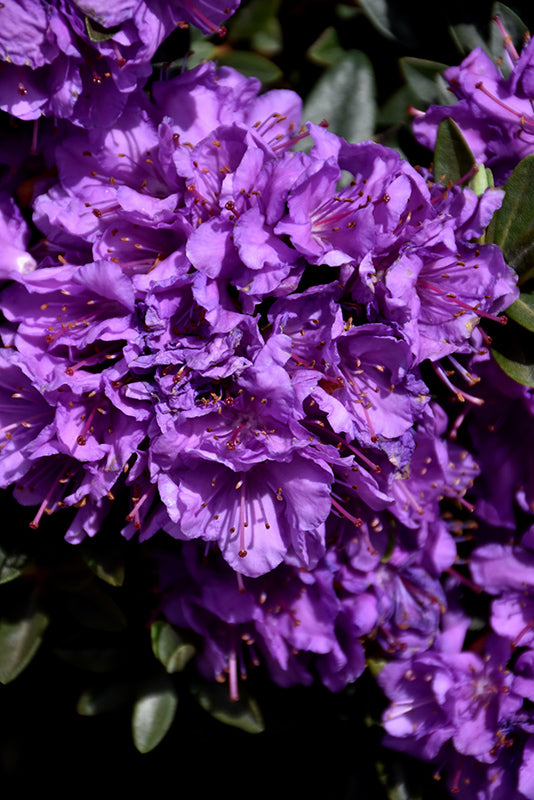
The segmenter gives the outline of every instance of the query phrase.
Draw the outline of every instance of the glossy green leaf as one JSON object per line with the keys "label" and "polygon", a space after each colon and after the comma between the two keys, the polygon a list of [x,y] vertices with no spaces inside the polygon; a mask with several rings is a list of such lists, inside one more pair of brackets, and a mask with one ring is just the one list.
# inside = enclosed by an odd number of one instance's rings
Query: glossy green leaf
{"label": "glossy green leaf", "polygon": [[507,258],[522,241],[528,242],[530,233],[534,228],[534,193],[532,189],[534,182],[534,153],[523,159],[516,167],[504,185],[505,195],[503,203],[494,216],[493,242],[499,245]]}
{"label": "glossy green leaf", "polygon": [[534,333],[534,294],[530,294],[522,293],[519,297],[506,311],[507,316],[521,326]]}
{"label": "glossy green leaf", "polygon": [[20,606],[16,617],[0,619],[0,683],[6,684],[14,680],[30,663],[40,646],[49,623],[49,617],[45,610],[40,607],[36,594],[31,594]]}
{"label": "glossy green leaf", "polygon": [[81,551],[85,561],[90,568],[100,579],[113,586],[122,586],[125,576],[125,570],[124,561],[122,556],[123,550],[121,544],[117,545],[107,539],[101,540],[97,537],[93,539],[87,539],[80,546]]}
{"label": "glossy green leaf", "polygon": [[27,566],[30,560],[26,553],[19,551],[0,545],[0,584],[7,583],[19,577]]}
{"label": "glossy green leaf", "polygon": [[269,22],[277,15],[280,4],[280,0],[249,0],[247,3],[242,5],[231,19],[228,36],[231,43],[244,39],[249,39],[268,28]]}
{"label": "glossy green leaf", "polygon": [[168,623],[163,621],[157,621],[151,625],[151,641],[154,654],[163,665],[168,673],[172,673],[182,671],[195,654],[195,649],[193,645],[185,641],[176,629]]}
{"label": "glossy green leaf", "polygon": [[437,103],[450,103],[451,99],[444,80],[441,76],[447,65],[442,63],[420,58],[408,57],[401,57],[398,62],[405,81],[417,97],[426,104]]}
{"label": "glossy green leaf", "polygon": [[251,48],[262,55],[272,57],[279,53],[283,49],[282,32],[281,25],[276,17],[272,17],[267,20],[262,28],[251,37]]}
{"label": "glossy green leaf", "polygon": [[457,183],[466,176],[476,163],[475,158],[458,126],[451,118],[447,117],[439,125],[434,153],[434,172],[435,180],[445,184],[449,182]]}
{"label": "glossy green leaf", "polygon": [[371,656],[367,658],[366,663],[372,676],[376,679],[380,674],[388,662],[386,658],[380,657]]}
{"label": "glossy green leaf", "polygon": [[262,733],[265,729],[262,714],[256,701],[242,693],[238,701],[232,701],[229,696],[228,686],[214,683],[196,687],[195,692],[199,703],[209,714],[222,723],[236,727],[248,733]]}
{"label": "glossy green leaf", "polygon": [[504,330],[494,338],[492,353],[497,363],[506,374],[519,383],[528,386],[534,386],[534,334],[510,319]]}
{"label": "glossy green leaf", "polygon": [[376,115],[376,90],[373,70],[370,61],[364,53],[353,50],[346,53],[342,59],[326,70],[308,96],[303,108],[303,120],[319,124],[326,119],[331,131],[351,142],[365,141],[373,135]]}
{"label": "glossy green leaf", "polygon": [[131,701],[132,697],[132,688],[123,682],[122,683],[88,688],[82,693],[78,699],[76,706],[76,712],[82,716],[96,716],[100,714],[115,711]]}
{"label": "glossy green leaf", "polygon": [[404,4],[387,0],[359,0],[358,4],[375,27],[383,36],[389,39],[396,40],[407,46],[412,47],[418,45],[418,38],[413,26],[413,13]]}
{"label": "glossy green leaf", "polygon": [[477,47],[481,47],[487,54],[489,49],[484,37],[479,29],[474,23],[463,23],[463,22],[449,26],[449,32],[452,39],[461,54],[468,55],[471,51]]}
{"label": "glossy green leaf", "polygon": [[520,285],[534,277],[534,229],[528,231],[517,239],[514,243],[508,245],[505,252],[506,263],[515,270],[518,275],[518,281]]}
{"label": "glossy green leaf", "polygon": [[393,756],[389,756],[389,761],[394,763],[389,763],[387,767],[381,762],[378,762],[376,771],[379,779],[382,781],[386,800],[424,800],[423,796],[413,785],[409,784],[404,764],[399,757]]}
{"label": "glossy green leaf", "polygon": [[505,355],[494,349],[493,348],[492,352],[496,362],[505,373],[514,380],[519,383],[527,386],[534,387],[534,362],[526,363],[509,358]]}
{"label": "glossy green leaf", "polygon": [[282,72],[278,66],[272,61],[257,53],[247,51],[231,50],[230,51],[222,50],[215,53],[215,57],[219,66],[224,66],[231,67],[247,77],[256,77],[264,84],[274,83],[282,77]]}
{"label": "glossy green leaf", "polygon": [[120,30],[120,26],[116,26],[109,28],[105,28],[95,21],[86,16],[85,19],[85,27],[90,41],[97,43],[107,41],[112,38]]}
{"label": "glossy green leaf", "polygon": [[140,753],[146,753],[154,749],[161,741],[168,731],[174,719],[178,703],[178,698],[171,679],[167,675],[163,674],[153,677],[140,687],[132,715],[132,734],[135,747]]}
{"label": "glossy green leaf", "polygon": [[474,175],[469,181],[469,185],[476,194],[480,196],[489,188],[494,188],[494,180],[492,172],[482,164],[477,164],[478,169]]}
{"label": "glossy green leaf", "polygon": [[[202,63],[214,59],[217,49],[213,42],[208,39],[196,36],[193,28],[191,38],[192,40],[190,50],[187,59],[187,67],[189,71]],[[173,75],[179,74],[183,68],[183,59],[179,58],[176,62],[172,62],[168,68]],[[163,65],[154,65],[158,67]]]}
{"label": "glossy green leaf", "polygon": [[[417,99],[410,87],[404,85],[390,95],[384,103],[377,109],[376,116],[376,127],[381,128],[396,127],[403,124],[411,125],[412,118],[408,110],[410,106],[417,103]],[[377,137],[381,140],[382,134]]]}
{"label": "glossy green leaf", "polygon": [[307,51],[307,57],[311,62],[324,67],[329,67],[341,60],[344,56],[346,52],[339,42],[339,38],[336,29],[329,25],[321,34],[318,38]]}

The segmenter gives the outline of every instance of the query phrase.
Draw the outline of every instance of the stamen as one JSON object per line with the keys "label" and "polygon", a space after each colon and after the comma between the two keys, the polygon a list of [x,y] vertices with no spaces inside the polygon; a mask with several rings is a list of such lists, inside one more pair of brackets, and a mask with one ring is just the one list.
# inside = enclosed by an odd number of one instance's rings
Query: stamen
{"label": "stamen", "polygon": [[[450,181],[447,183],[447,187],[443,192],[431,199],[431,204],[434,204],[446,198],[450,189],[454,186],[460,186],[470,180],[474,175],[478,173],[479,169],[479,165],[475,163],[468,171],[455,182]],[[440,183],[442,181],[437,181]]]}
{"label": "stamen", "polygon": [[526,633],[534,627],[534,620],[530,620],[519,633],[514,639],[511,643],[511,648],[514,649],[518,646],[521,639]]}
{"label": "stamen", "polygon": [[483,588],[456,570],[451,566],[444,571],[448,574],[476,593],[479,594],[483,592]]}
{"label": "stamen", "polygon": [[229,691],[231,701],[236,703],[239,699],[238,683],[237,674],[237,659],[235,645],[231,646],[228,658]]}
{"label": "stamen", "polygon": [[331,501],[332,506],[345,518],[349,521],[356,527],[360,528],[363,524],[363,519],[355,517],[348,512],[344,508],[341,503],[332,496]]}
{"label": "stamen", "polygon": [[97,411],[101,413],[106,413],[95,404],[92,409],[87,418],[83,429],[81,434],[77,438],[77,444],[81,446],[85,446],[87,442],[86,436],[88,432],[90,432],[93,420],[95,415]]}
{"label": "stamen", "polygon": [[521,130],[525,130],[526,133],[534,134],[534,120],[526,116],[522,113],[513,108],[494,95],[483,85],[482,81],[480,81],[476,84],[476,88],[483,93],[483,94],[508,113],[519,120]]}
{"label": "stamen", "polygon": [[241,472],[241,478],[236,487],[240,489],[240,549],[238,555],[242,558],[246,557],[247,553],[245,546],[245,527],[249,526],[245,518],[246,507],[245,498],[245,473]]}
{"label": "stamen", "polygon": [[466,310],[471,312],[477,316],[485,318],[503,325],[507,324],[507,317],[503,315],[499,316],[488,313],[481,310],[462,301],[450,292],[448,292],[421,278],[417,278],[417,285],[430,290],[440,295],[445,297],[453,303]]}
{"label": "stamen", "polygon": [[135,530],[139,530],[141,527],[141,522],[139,518],[139,511],[142,506],[150,495],[154,494],[153,490],[149,490],[137,498],[133,498],[135,503],[133,508],[126,516],[126,521],[133,522]]}
{"label": "stamen", "polygon": [[339,444],[347,448],[361,460],[367,466],[377,474],[381,474],[381,467],[373,462],[360,450],[352,444],[347,442],[343,437],[331,430],[325,429],[324,425],[319,422],[316,422],[312,420],[306,420],[306,425],[319,429],[325,434],[337,440]]}
{"label": "stamen", "polygon": [[64,477],[67,470],[67,465],[65,465],[58,475],[57,475],[39,508],[33,520],[29,523],[29,527],[35,530],[39,528],[40,521],[44,513],[49,513],[49,507],[50,501],[58,485],[63,482]]}
{"label": "stamen", "polygon": [[207,28],[208,34],[218,34],[222,39],[226,34],[226,27],[219,25],[217,25],[210,20],[195,6],[188,0],[182,0],[182,3],[188,7],[193,18],[200,22],[200,27],[204,27]]}
{"label": "stamen", "polygon": [[496,14],[493,18],[493,20],[496,24],[503,37],[503,43],[506,51],[513,61],[511,62],[511,66],[515,65],[513,62],[519,61],[519,55],[515,47],[512,42],[510,34],[506,30],[502,22],[500,15]]}
{"label": "stamen", "polygon": [[460,402],[468,401],[478,406],[482,406],[485,402],[482,398],[474,396],[455,386],[449,379],[445,371],[441,365],[435,362],[432,362],[432,367],[438,376],[452,392]]}

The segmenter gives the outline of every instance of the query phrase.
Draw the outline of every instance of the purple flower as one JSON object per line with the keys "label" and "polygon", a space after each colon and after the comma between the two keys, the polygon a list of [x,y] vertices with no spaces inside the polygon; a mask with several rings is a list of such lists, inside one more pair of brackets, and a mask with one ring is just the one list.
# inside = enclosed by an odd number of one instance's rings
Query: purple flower
{"label": "purple flower", "polygon": [[27,275],[24,284],[12,284],[6,288],[0,301],[3,313],[13,325],[18,324],[12,341],[22,355],[34,359],[36,376],[51,391],[67,383],[78,391],[99,387],[102,373],[94,372],[95,365],[107,363],[122,356],[125,342],[135,340],[138,334],[132,326],[134,295],[130,282],[113,262],[97,262],[77,267],[69,265],[39,269]]}
{"label": "purple flower", "polygon": [[384,724],[390,745],[437,763],[445,745],[449,744],[461,755],[471,757],[484,764],[494,764],[507,743],[503,730],[512,719],[516,718],[523,704],[523,697],[514,690],[514,677],[511,671],[505,668],[509,652],[503,640],[496,639],[487,645],[484,659],[473,652],[447,653],[429,652],[415,655],[407,662],[391,662],[380,672],[379,683],[392,702],[384,715]]}
{"label": "purple flower", "polygon": [[3,489],[21,478],[31,466],[33,456],[54,434],[54,411],[53,402],[48,402],[37,389],[33,387],[28,372],[28,360],[22,358],[14,351],[6,349],[0,351],[0,391],[1,403],[0,430],[2,437],[0,448],[2,465],[1,484]]}
{"label": "purple flower", "polygon": [[[308,432],[298,422],[303,413],[298,404],[288,374],[276,360],[279,355],[274,337],[234,383],[221,388],[221,394],[203,397],[194,408],[185,410],[172,417],[162,415],[158,434],[153,435],[151,471],[171,520],[177,524],[180,538],[198,537],[217,542],[224,556],[236,571],[255,576],[270,570],[284,559],[293,558],[311,567],[324,549],[324,522],[330,510],[330,487],[332,475],[317,446],[310,445]],[[306,504],[305,497],[310,493],[315,497],[313,506]]]}
{"label": "purple flower", "polygon": [[[370,251],[381,248],[395,239],[395,232],[404,217],[418,218],[417,206],[427,197],[428,191],[419,174],[391,150],[370,142],[350,145],[319,127],[311,126],[311,132],[316,145],[309,165],[292,187],[287,204],[288,212],[275,229],[276,233],[288,236],[294,246],[310,263],[337,266],[349,263],[358,263]],[[353,175],[353,179],[346,188],[337,188],[343,169]]]}
{"label": "purple flower", "polygon": [[3,62],[0,77],[2,89],[2,109],[24,120],[37,119],[41,114],[68,119],[83,127],[112,125],[121,114],[129,93],[145,82],[152,72],[151,60],[161,42],[178,26],[186,27],[190,22],[206,33],[224,33],[221,23],[237,9],[239,0],[221,3],[207,0],[124,0],[117,4],[75,2],[70,0],[45,3],[40,0],[18,0],[3,5],[0,11],[0,56]]}
{"label": "purple flower", "polygon": [[505,43],[505,63],[509,65],[509,73],[506,78],[501,70],[480,47],[476,47],[459,66],[449,67],[443,75],[458,102],[449,106],[431,106],[426,112],[417,115],[413,124],[414,133],[420,143],[433,149],[440,122],[447,117],[452,118],[460,127],[477,161],[492,169],[497,185],[502,185],[515,166],[527,155],[533,152],[534,138],[534,122],[531,103],[534,88],[532,66],[534,54],[534,45],[530,37],[519,55],[516,51],[503,29]]}
{"label": "purple flower", "polygon": [[[125,508],[121,535],[165,549],[161,564],[162,615],[201,639],[198,666],[210,679],[229,677],[231,698],[236,699],[238,672],[259,661],[281,687],[318,680],[335,692],[359,677],[365,667],[365,642],[389,664],[386,691],[415,697],[401,713],[410,746],[435,755],[447,747],[485,765],[499,761],[504,723],[525,734],[516,714],[523,701],[510,678],[473,653],[458,653],[465,630],[463,616],[448,613],[449,584],[472,517],[471,492],[479,469],[469,446],[462,446],[460,424],[449,422],[449,364],[468,376],[469,357],[485,342],[480,320],[496,317],[516,295],[515,278],[498,249],[480,241],[503,192],[491,190],[479,197],[457,186],[447,193],[389,149],[370,142],[352,146],[319,126],[301,127],[301,98],[286,89],[260,93],[260,82],[208,64],[140,90],[141,73],[107,87],[121,94],[122,112],[112,127],[64,126],[45,154],[58,172],[35,183],[31,227],[10,199],[3,206],[6,284],[0,293],[5,446],[0,451],[0,480],[25,505],[35,506],[31,526],[39,527],[43,515],[70,508],[65,539],[73,544],[97,533],[111,508]],[[132,31],[131,5],[125,0],[98,23]],[[430,715],[418,737],[410,724],[420,716],[419,692]],[[308,132],[314,143],[309,153],[291,149]],[[522,691],[528,691],[530,672],[526,657],[522,663]],[[419,676],[413,687],[405,672]]]}
{"label": "purple flower", "polygon": [[239,678],[245,679],[251,666],[263,665],[275,683],[285,687],[297,683],[308,685],[318,676],[334,691],[341,689],[346,683],[359,677],[364,668],[364,654],[358,636],[365,631],[347,618],[335,590],[331,574],[323,564],[310,571],[281,565],[268,574],[257,578],[241,577],[237,583],[233,572],[211,549],[207,558],[202,548],[192,542],[183,544],[179,556],[163,552],[158,554],[161,587],[164,591],[161,612],[165,618],[182,629],[191,629],[203,637],[197,665],[207,677],[229,682],[230,697],[235,700],[239,695]]}
{"label": "purple flower", "polygon": [[467,411],[461,423],[470,442],[473,454],[480,466],[480,475],[475,483],[472,496],[477,508],[478,519],[497,530],[514,531],[517,527],[519,510],[530,515],[534,509],[534,485],[532,481],[531,449],[528,445],[533,433],[532,419],[534,412],[533,393],[531,388],[517,383],[504,373],[493,360],[483,356],[473,358],[470,364],[470,374],[476,383],[473,392],[477,403],[469,403]]}
{"label": "purple flower", "polygon": [[30,231],[18,207],[10,196],[6,193],[0,196],[0,243],[1,248],[0,269],[0,280],[17,280],[18,274],[24,275],[34,270],[36,266],[36,259],[28,252],[27,248],[30,237]]}

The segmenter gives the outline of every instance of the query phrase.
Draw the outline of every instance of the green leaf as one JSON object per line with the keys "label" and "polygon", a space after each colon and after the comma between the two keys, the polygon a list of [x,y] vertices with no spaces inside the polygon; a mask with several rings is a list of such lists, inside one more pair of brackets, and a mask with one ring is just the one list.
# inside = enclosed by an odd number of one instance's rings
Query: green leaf
{"label": "green leaf", "polygon": [[353,50],[347,52],[342,59],[326,70],[308,96],[303,108],[303,120],[319,124],[326,119],[331,131],[351,142],[365,141],[373,135],[376,115],[375,82],[372,66],[366,55],[359,51]]}
{"label": "green leaf", "polygon": [[380,674],[388,662],[386,658],[380,657],[371,656],[367,658],[366,663],[372,676],[376,679]]}
{"label": "green leaf", "polygon": [[162,674],[147,680],[139,689],[132,716],[132,734],[135,747],[140,753],[146,753],[154,749],[161,741],[168,731],[174,719],[178,703],[178,698],[171,680],[167,675]]}
{"label": "green leaf", "polygon": [[8,549],[0,544],[0,584],[7,583],[19,577],[27,566],[30,560],[29,556],[25,553],[11,548]]}
{"label": "green leaf", "polygon": [[113,586],[122,586],[125,576],[125,568],[123,558],[122,542],[117,547],[116,543],[105,541],[97,537],[85,540],[80,546],[85,561],[90,568],[100,579]]}
{"label": "green leaf", "polygon": [[182,671],[195,654],[195,647],[191,644],[185,641],[175,628],[167,622],[161,621],[157,621],[151,625],[151,641],[154,654],[163,665],[168,673],[172,673]]}
{"label": "green leaf", "polygon": [[[377,128],[385,128],[401,126],[408,124],[411,128],[412,119],[408,110],[410,106],[416,104],[417,100],[411,88],[406,85],[403,85],[389,96],[385,102],[377,110],[375,123]],[[379,134],[378,139],[381,140],[382,134]]]}
{"label": "green leaf", "polygon": [[242,5],[231,19],[228,31],[228,37],[229,41],[234,42],[244,39],[249,39],[265,30],[268,26],[271,19],[277,16],[280,4],[280,0],[249,0],[247,3]]}
{"label": "green leaf", "polygon": [[534,360],[529,363],[525,363],[508,357],[494,348],[493,347],[492,353],[498,365],[504,372],[516,382],[530,387],[534,387]]}
{"label": "green leaf", "polygon": [[477,47],[481,47],[483,51],[489,54],[489,49],[487,44],[480,31],[475,24],[469,23],[460,23],[449,26],[449,32],[452,39],[461,54],[467,55]]}
{"label": "green leaf", "polygon": [[534,334],[510,319],[504,330],[494,337],[492,352],[496,362],[507,375],[517,382],[524,385],[534,387]]}
{"label": "green leaf", "polygon": [[217,720],[223,723],[240,729],[248,733],[262,733],[265,729],[263,718],[257,702],[243,693],[237,701],[232,701],[229,696],[227,685],[214,683],[195,687],[194,692],[201,707]]}
{"label": "green leaf", "polygon": [[283,47],[283,35],[281,26],[279,21],[276,17],[272,17],[266,21],[262,29],[252,36],[250,45],[252,50],[268,57],[271,57],[279,53]]}
{"label": "green leaf", "polygon": [[40,646],[49,623],[49,615],[40,607],[36,593],[32,593],[21,605],[15,618],[6,618],[0,619],[0,683],[6,684],[14,680],[30,663]]}
{"label": "green leaf", "polygon": [[434,179],[445,184],[450,181],[454,184],[460,181],[476,164],[475,158],[458,126],[451,118],[447,117],[439,125],[434,153]]}
{"label": "green leaf", "polygon": [[517,239],[514,243],[506,248],[505,257],[507,264],[514,269],[518,275],[518,285],[521,286],[534,277],[534,230],[530,230],[525,234]]}
{"label": "green leaf", "polygon": [[470,180],[469,185],[478,196],[482,195],[488,188],[494,188],[494,180],[492,172],[482,164],[477,164],[478,170]]}
{"label": "green leaf", "polygon": [[406,768],[401,758],[396,754],[388,754],[388,760],[387,764],[380,761],[376,763],[376,770],[377,776],[383,785],[387,800],[424,800],[422,793],[418,791],[419,787],[412,785],[413,783],[407,773]]}
{"label": "green leaf", "polygon": [[420,58],[410,57],[401,57],[398,62],[405,81],[417,97],[426,104],[437,103],[450,104],[450,94],[447,90],[445,81],[441,76],[447,65],[442,63]]}
{"label": "green leaf", "polygon": [[417,46],[418,38],[412,26],[412,16],[410,10],[406,8],[405,15],[401,14],[404,4],[382,0],[359,0],[358,4],[375,28],[386,38],[396,40],[409,47]]}
{"label": "green leaf", "polygon": [[534,333],[534,294],[528,294],[524,293],[519,296],[506,311],[507,316],[521,326]]}
{"label": "green leaf", "polygon": [[311,62],[324,67],[329,67],[341,60],[344,56],[346,52],[340,43],[336,29],[332,26],[325,29],[318,38],[308,49],[306,55]]}
{"label": "green leaf", "polygon": [[214,55],[219,66],[226,66],[231,67],[247,77],[256,77],[264,84],[274,83],[282,77],[282,71],[276,64],[265,57],[257,53],[246,51],[233,50],[229,51],[216,49]]}
{"label": "green leaf", "polygon": [[[186,69],[190,70],[209,60],[214,60],[217,48],[210,40],[199,37],[195,37],[195,31],[193,27],[191,35],[191,47],[187,59]],[[174,75],[179,74],[183,68],[183,57],[171,63],[169,67],[170,73]],[[159,67],[156,63],[155,67]]]}
{"label": "green leaf", "polygon": [[504,185],[505,195],[503,203],[494,215],[493,242],[501,247],[507,260],[510,255],[515,255],[516,260],[523,258],[518,256],[517,250],[521,251],[521,245],[527,245],[527,252],[532,246],[531,238],[534,227],[534,193],[532,189],[534,178],[534,153],[523,159],[516,167]]}
{"label": "green leaf", "polygon": [[120,26],[116,26],[109,28],[105,28],[97,22],[86,16],[85,19],[85,27],[90,41],[97,43],[107,41],[112,38],[120,30]]}
{"label": "green leaf", "polygon": [[115,711],[131,701],[133,688],[123,683],[118,684],[108,685],[102,687],[92,687],[85,690],[78,699],[76,706],[76,712],[82,716],[96,716],[100,714]]}

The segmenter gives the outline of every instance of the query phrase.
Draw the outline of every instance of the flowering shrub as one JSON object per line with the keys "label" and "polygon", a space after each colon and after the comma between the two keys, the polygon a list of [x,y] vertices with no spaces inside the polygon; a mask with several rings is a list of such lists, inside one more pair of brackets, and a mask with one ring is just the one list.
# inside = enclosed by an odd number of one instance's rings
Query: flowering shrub
{"label": "flowering shrub", "polygon": [[[0,623],[0,680],[15,684],[61,617],[56,594],[67,590],[70,604],[102,607],[105,631],[118,633],[139,616],[151,635],[127,644],[128,658],[143,665],[128,691],[105,695],[131,704],[134,744],[141,753],[155,749],[173,726],[178,693],[195,696],[216,718],[257,733],[266,729],[255,699],[249,699],[244,680],[260,672],[269,687],[324,687],[332,697],[346,697],[369,679],[380,699],[373,710],[383,750],[403,752],[429,764],[448,796],[533,799],[533,496],[530,462],[533,406],[532,171],[530,39],[517,48],[503,20],[517,21],[504,6],[494,22],[508,60],[507,75],[480,46],[442,74],[459,101],[413,109],[415,138],[429,153],[427,166],[416,165],[394,141],[342,136],[325,121],[311,119],[298,91],[248,75],[221,60],[179,58],[179,69],[157,55],[178,26],[196,25],[198,43],[219,42],[239,3],[127,1],[113,7],[26,0],[2,6],[0,104],[5,113],[0,202],[0,387],[0,485],[26,530],[19,540],[6,533],[0,547],[5,613]],[[74,646],[70,619],[56,649],[90,670],[105,648]],[[85,693],[77,703],[82,715],[107,709],[103,695]],[[115,607],[106,591],[111,586],[124,591],[123,608]],[[408,791],[381,775],[383,792]],[[332,69],[361,62],[338,54]],[[114,562],[117,546],[129,565],[123,573]],[[32,587],[18,611],[16,587]]]}

